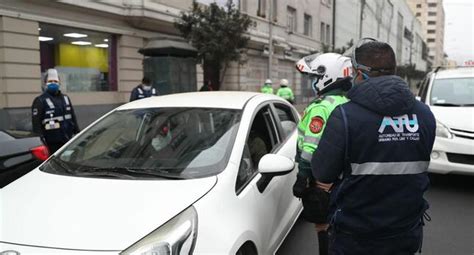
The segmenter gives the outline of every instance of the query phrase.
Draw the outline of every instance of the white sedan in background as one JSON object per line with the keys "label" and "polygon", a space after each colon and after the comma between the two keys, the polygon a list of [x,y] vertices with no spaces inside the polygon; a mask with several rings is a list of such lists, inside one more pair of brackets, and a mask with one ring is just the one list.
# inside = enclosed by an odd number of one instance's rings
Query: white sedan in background
{"label": "white sedan in background", "polygon": [[95,122],[64,146],[41,166],[0,190],[0,252],[9,251],[13,254],[253,254],[274,254],[295,222],[302,208],[301,203],[292,194],[292,186],[296,178],[294,158],[296,151],[296,127],[299,117],[294,107],[279,97],[257,93],[235,92],[198,92],[156,97],[135,101],[119,107]]}
{"label": "white sedan in background", "polygon": [[433,150],[431,154],[431,160],[429,170],[431,172],[443,174],[459,174],[474,175],[474,67],[458,67],[458,68],[439,70],[429,73],[422,83],[419,93],[420,100],[429,105],[437,121],[436,133],[436,137]]}

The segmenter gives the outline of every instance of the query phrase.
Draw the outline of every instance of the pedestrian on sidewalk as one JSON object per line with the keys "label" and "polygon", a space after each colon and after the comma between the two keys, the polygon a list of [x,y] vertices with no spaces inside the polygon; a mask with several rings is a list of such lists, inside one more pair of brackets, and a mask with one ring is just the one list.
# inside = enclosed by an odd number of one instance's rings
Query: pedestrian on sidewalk
{"label": "pedestrian on sidewalk", "polygon": [[294,100],[295,98],[292,90],[289,86],[289,83],[287,79],[281,79],[280,83],[280,87],[277,91],[277,96],[279,96],[286,100],[292,104],[294,104]]}
{"label": "pedestrian on sidewalk", "polygon": [[298,126],[298,146],[297,159],[299,166],[296,183],[294,185],[293,192],[296,197],[302,198],[304,208],[302,214],[307,221],[314,223],[318,234],[319,255],[328,255],[328,236],[327,231],[328,225],[327,218],[329,195],[326,191],[317,187],[316,183],[311,171],[311,159],[314,151],[318,150],[318,143],[323,133],[328,119],[335,107],[346,102],[345,91],[350,88],[350,77],[352,65],[350,59],[339,54],[333,53],[327,53],[325,54],[317,54],[305,57],[297,63],[297,69],[304,75],[308,75],[313,78],[312,83],[312,88],[316,95],[316,99],[305,109],[304,114]]}
{"label": "pedestrian on sidewalk", "polygon": [[154,88],[152,87],[152,83],[150,79],[147,77],[143,77],[142,82],[142,83],[137,86],[132,90],[130,98],[130,102],[133,101],[144,98],[158,95],[158,91]]}
{"label": "pedestrian on sidewalk", "polygon": [[395,54],[389,44],[365,38],[357,44],[351,57],[354,69],[353,87],[348,93],[349,102],[339,106],[332,112],[318,147],[313,155],[311,163],[313,174],[322,185],[334,183],[331,189],[330,204],[329,253],[337,255],[349,255],[375,254],[379,255],[412,254],[421,250],[423,225],[429,203],[422,197],[430,184],[427,171],[434,140],[436,124],[434,117],[428,106],[416,100],[405,81],[396,75],[396,63]]}
{"label": "pedestrian on sidewalk", "polygon": [[273,88],[272,85],[272,81],[271,79],[267,79],[264,84],[261,88],[261,92],[263,93],[270,94],[274,94]]}
{"label": "pedestrian on sidewalk", "polygon": [[45,91],[39,96],[34,99],[32,106],[32,120],[33,132],[39,135],[48,148],[51,155],[52,154],[79,132],[79,128],[71,100],[67,95],[62,93],[60,89],[60,82],[57,70],[55,69],[49,69],[45,78],[46,82]]}

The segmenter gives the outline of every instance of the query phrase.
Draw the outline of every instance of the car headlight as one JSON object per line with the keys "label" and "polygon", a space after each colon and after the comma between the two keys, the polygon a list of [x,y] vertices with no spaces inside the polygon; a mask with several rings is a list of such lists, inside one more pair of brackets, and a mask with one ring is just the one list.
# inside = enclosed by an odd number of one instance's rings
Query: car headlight
{"label": "car headlight", "polygon": [[453,134],[450,132],[449,128],[440,122],[441,121],[436,120],[436,136],[452,139],[453,138]]}
{"label": "car headlight", "polygon": [[166,223],[143,238],[119,254],[136,255],[136,254],[143,255],[185,255],[192,254],[197,236],[197,213],[194,207],[192,206],[187,209]]}

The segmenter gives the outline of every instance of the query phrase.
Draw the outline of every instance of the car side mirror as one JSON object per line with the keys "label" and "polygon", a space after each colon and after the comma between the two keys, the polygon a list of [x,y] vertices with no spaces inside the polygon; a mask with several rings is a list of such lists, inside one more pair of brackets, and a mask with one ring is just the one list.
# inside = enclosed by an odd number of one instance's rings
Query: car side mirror
{"label": "car side mirror", "polygon": [[263,193],[266,188],[274,177],[279,176],[285,175],[291,172],[295,167],[294,161],[284,156],[279,155],[275,154],[265,154],[260,160],[258,166],[259,171],[262,176],[257,183],[257,187],[259,192]]}
{"label": "car side mirror", "polygon": [[278,176],[285,175],[289,173],[295,168],[295,164],[294,161],[284,156],[279,155],[275,154],[265,154],[260,160],[258,165],[258,169],[261,174],[264,175]]}

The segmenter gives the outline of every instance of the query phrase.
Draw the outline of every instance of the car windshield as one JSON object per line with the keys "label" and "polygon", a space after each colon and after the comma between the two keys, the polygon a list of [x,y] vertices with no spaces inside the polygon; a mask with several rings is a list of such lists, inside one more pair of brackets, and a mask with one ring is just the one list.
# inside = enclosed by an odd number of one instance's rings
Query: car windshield
{"label": "car windshield", "polygon": [[474,106],[474,78],[463,78],[441,79],[435,79],[433,85],[431,95],[431,105],[446,106]]}
{"label": "car windshield", "polygon": [[55,156],[51,158],[42,166],[41,170],[50,173],[92,177],[108,177],[125,179],[144,178],[170,178],[183,179],[196,178],[214,175],[222,171],[226,165],[231,152],[241,115],[241,110],[198,108],[151,108],[115,111],[91,127]]}

